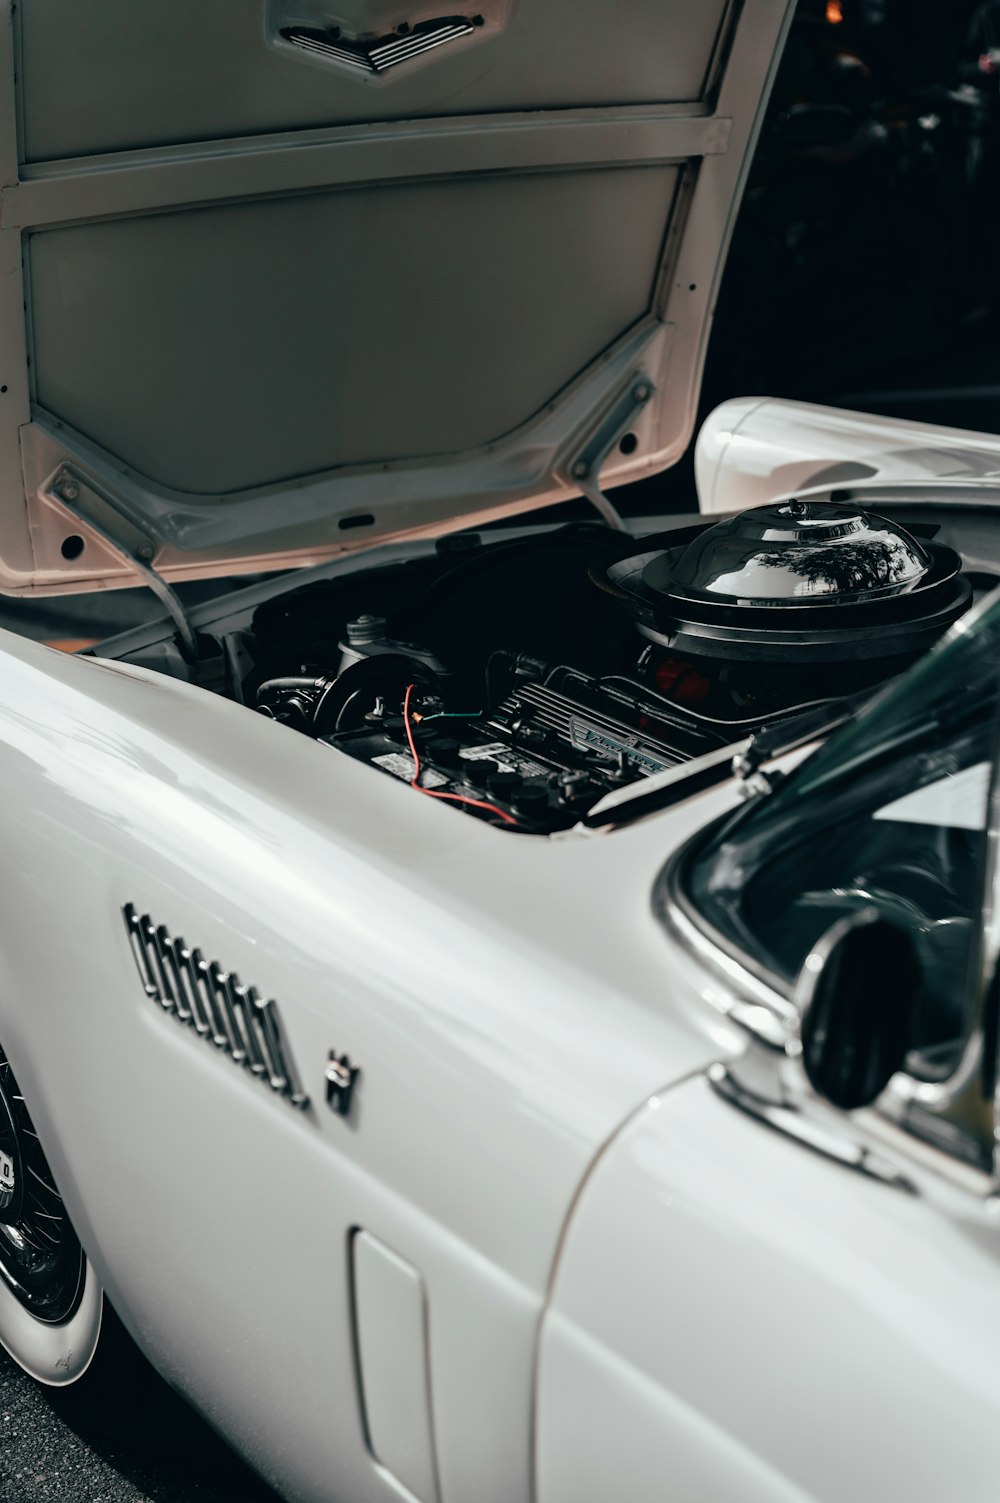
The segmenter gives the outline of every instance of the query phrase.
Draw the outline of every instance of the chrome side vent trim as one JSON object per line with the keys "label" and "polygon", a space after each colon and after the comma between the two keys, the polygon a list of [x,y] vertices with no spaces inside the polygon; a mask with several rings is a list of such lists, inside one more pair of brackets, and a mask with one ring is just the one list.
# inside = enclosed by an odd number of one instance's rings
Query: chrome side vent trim
{"label": "chrome side vent trim", "polygon": [[255,988],[242,984],[237,975],[170,934],[164,925],[155,925],[148,914],[140,915],[130,902],[121,911],[144,992],[150,1000],[218,1048],[298,1109],[305,1109],[310,1102],[299,1083],[281,1027],[279,1011],[274,1000],[262,1001]]}
{"label": "chrome side vent trim", "polygon": [[399,65],[471,33],[483,23],[480,16],[469,18],[456,16],[423,22],[376,39],[364,40],[345,37],[338,27],[327,30],[299,26],[282,28],[280,34],[283,39],[300,48],[371,75],[380,75]]}

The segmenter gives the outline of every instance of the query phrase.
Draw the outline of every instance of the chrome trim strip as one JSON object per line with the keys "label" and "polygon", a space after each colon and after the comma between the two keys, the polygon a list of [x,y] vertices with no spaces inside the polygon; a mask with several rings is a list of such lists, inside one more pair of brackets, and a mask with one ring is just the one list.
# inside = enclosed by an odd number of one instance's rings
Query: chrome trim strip
{"label": "chrome trim strip", "polygon": [[721,1097],[755,1119],[783,1134],[792,1137],[813,1151],[846,1167],[910,1194],[917,1193],[916,1186],[896,1169],[894,1165],[864,1146],[839,1133],[827,1131],[793,1107],[773,1102],[756,1094],[735,1078],[724,1065],[718,1064],[709,1068],[707,1075],[710,1086]]}
{"label": "chrome trim strip", "polygon": [[474,32],[475,26],[470,22],[462,20],[456,23],[443,25],[436,30],[378,45],[369,50],[369,58],[374,70],[379,73]]}
{"label": "chrome trim strip", "polygon": [[211,1021],[197,985],[196,975],[192,964],[194,952],[179,939],[173,946],[173,951],[181,986],[183,990],[191,1016],[191,1023],[200,1036],[210,1037],[212,1032]]}
{"label": "chrome trim strip", "polygon": [[744,1003],[753,1002],[764,1008],[786,1028],[798,1028],[798,1013],[789,1000],[716,944],[687,916],[677,894],[677,878],[681,859],[689,849],[691,842],[687,842],[674,853],[658,875],[653,891],[653,906],[654,914],[668,934],[686,950],[692,951],[714,978],[737,990],[730,993],[731,1006],[719,1008],[729,1017]]}

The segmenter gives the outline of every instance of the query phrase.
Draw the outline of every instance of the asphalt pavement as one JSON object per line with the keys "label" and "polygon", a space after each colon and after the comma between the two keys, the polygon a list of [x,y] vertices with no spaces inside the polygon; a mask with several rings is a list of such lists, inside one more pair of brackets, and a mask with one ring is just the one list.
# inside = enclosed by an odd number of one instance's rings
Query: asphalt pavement
{"label": "asphalt pavement", "polygon": [[0,1503],[280,1503],[278,1496],[244,1465],[200,1418],[160,1380],[152,1376],[140,1418],[115,1422],[113,1407],[101,1422],[76,1413],[57,1396],[50,1402],[0,1349]]}

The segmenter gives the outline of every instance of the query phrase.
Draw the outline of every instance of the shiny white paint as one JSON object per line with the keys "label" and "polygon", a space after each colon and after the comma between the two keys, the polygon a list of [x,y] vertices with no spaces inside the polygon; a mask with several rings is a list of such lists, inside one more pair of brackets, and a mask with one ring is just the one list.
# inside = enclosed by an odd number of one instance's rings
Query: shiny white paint
{"label": "shiny white paint", "polygon": [[844,1503],[994,1498],[1000,1374],[996,1353],[1000,1316],[1000,1243],[995,1208],[956,1200],[950,1208],[854,1174],[733,1109],[701,1078],[648,1101],[598,1164],[575,1211],[543,1330],[539,1363],[537,1503],[589,1503],[615,1495],[641,1503],[677,1498],[707,1503]]}
{"label": "shiny white paint", "polygon": [[847,486],[854,492],[881,486],[903,485],[913,494],[945,487],[966,487],[975,491],[968,499],[986,500],[984,482],[993,490],[1000,472],[1000,437],[881,417],[786,400],[748,397],[726,401],[707,418],[699,433],[695,454],[696,483],[701,511],[709,513],[732,512],[790,495]]}
{"label": "shiny white paint", "polygon": [[[432,1404],[442,1500],[512,1503],[530,1496],[531,1385],[537,1326],[566,1216],[590,1164],[639,1101],[735,1048],[735,1033],[700,1004],[692,964],[670,953],[648,907],[653,878],[669,848],[733,796],[725,789],[607,839],[525,840],[480,824],[308,739],[204,692],[138,669],[72,658],[5,634],[0,655],[0,874],[5,900],[0,945],[0,1031],[80,1236],[124,1320],[159,1367],[291,1499],[396,1497],[364,1446],[352,1343],[348,1268],[350,1231],[364,1227],[418,1271],[427,1290]],[[140,988],[119,910],[128,900],[278,1001],[292,1053],[314,1107],[302,1116],[152,1004]],[[322,1102],[322,1073],[330,1047],[348,1051],[363,1069],[352,1118],[338,1118]]]}

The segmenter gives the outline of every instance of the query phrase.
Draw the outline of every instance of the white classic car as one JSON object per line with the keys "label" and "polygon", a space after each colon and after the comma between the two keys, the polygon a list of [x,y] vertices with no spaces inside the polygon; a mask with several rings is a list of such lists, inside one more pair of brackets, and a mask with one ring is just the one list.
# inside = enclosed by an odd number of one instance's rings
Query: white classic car
{"label": "white classic car", "polygon": [[[5,634],[0,643],[0,1343],[42,1385],[91,1387],[107,1376],[119,1321],[145,1355],[288,1499],[454,1503],[983,1499],[995,1496],[1000,1252],[994,1157],[997,1040],[1000,447],[996,440],[761,399],[727,404],[701,430],[696,515],[623,524],[608,490],[667,467],[691,441],[704,346],[733,217],[790,10],[785,0],[485,0],[459,16],[418,0],[3,0],[0,233],[0,590],[26,596],[149,584],[165,617],[75,657]],[[258,575],[192,610],[177,597],[177,580]],[[593,522],[525,514],[582,493]]]}

